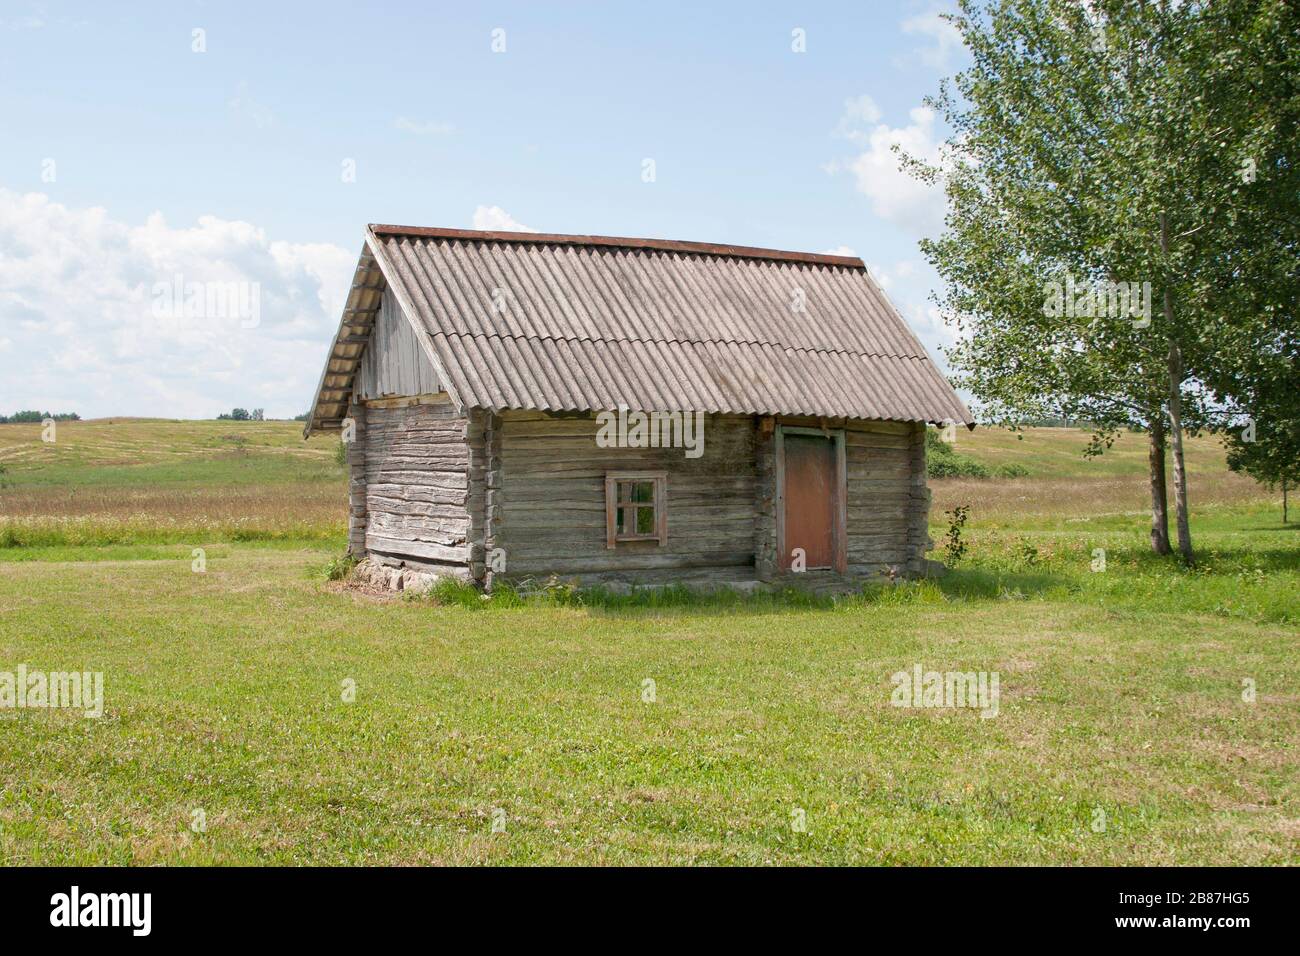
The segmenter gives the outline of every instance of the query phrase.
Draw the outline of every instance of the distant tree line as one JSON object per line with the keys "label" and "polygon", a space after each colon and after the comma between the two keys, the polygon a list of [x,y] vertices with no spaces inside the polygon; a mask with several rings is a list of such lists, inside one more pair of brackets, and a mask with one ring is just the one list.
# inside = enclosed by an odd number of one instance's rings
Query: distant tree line
{"label": "distant tree line", "polygon": [[1059,428],[1074,428],[1090,430],[1095,430],[1098,424],[1090,420],[1051,416],[1033,416],[1019,420],[1018,425],[1026,427]]}
{"label": "distant tree line", "polygon": [[17,412],[10,416],[0,415],[0,424],[15,423],[40,423],[47,419],[58,421],[76,421],[81,419],[77,413],[60,413],[54,414],[33,410],[24,410]]}
{"label": "distant tree line", "polygon": [[251,412],[246,409],[237,407],[228,413],[222,413],[217,416],[217,420],[250,421],[264,421],[264,410],[260,408],[254,409]]}

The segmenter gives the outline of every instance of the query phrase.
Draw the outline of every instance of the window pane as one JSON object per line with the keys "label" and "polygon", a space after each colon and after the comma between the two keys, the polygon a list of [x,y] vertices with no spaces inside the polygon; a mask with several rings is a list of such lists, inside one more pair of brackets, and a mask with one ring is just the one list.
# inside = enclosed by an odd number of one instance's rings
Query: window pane
{"label": "window pane", "polygon": [[662,478],[614,478],[612,489],[613,495],[613,526],[611,530],[616,540],[657,540],[659,525],[657,510],[659,502],[658,497],[662,490]]}
{"label": "window pane", "polygon": [[654,481],[618,481],[618,502],[654,503]]}
{"label": "window pane", "polygon": [[645,535],[653,534],[655,530],[655,517],[653,505],[648,507],[639,507],[636,509],[637,533]]}

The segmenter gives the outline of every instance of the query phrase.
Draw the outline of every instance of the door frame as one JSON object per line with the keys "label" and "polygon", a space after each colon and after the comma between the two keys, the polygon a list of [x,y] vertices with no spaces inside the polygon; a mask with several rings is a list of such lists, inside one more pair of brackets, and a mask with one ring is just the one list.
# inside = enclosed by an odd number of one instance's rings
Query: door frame
{"label": "door frame", "polygon": [[784,438],[786,434],[815,436],[830,439],[833,445],[835,468],[833,483],[832,526],[833,570],[841,574],[847,573],[847,480],[845,430],[783,425],[778,423],[775,428],[776,518],[777,574],[793,573],[784,568],[784,556],[786,551],[785,506],[785,457]]}

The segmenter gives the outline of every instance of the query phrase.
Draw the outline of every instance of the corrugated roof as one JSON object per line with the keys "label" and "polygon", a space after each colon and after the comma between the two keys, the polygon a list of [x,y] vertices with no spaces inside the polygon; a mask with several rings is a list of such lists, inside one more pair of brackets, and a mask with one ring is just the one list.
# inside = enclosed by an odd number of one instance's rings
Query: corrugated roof
{"label": "corrugated roof", "polygon": [[[371,226],[353,290],[373,290],[377,270],[409,316],[426,332],[429,353],[454,400],[466,408],[595,411],[627,406],[639,410],[697,410],[712,413],[783,414],[971,424],[974,419],[857,258],[656,240]],[[330,393],[319,393],[312,426],[328,427],[343,414],[338,386]],[[340,347],[373,318],[347,312],[330,361],[353,351]]]}

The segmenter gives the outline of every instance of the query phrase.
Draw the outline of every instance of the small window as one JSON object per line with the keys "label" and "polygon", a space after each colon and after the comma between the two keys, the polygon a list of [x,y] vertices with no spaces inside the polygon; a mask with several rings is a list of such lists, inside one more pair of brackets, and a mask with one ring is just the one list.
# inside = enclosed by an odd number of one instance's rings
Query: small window
{"label": "small window", "polygon": [[614,548],[618,542],[652,541],[662,545],[666,542],[665,474],[644,472],[609,472],[606,477],[607,548]]}

